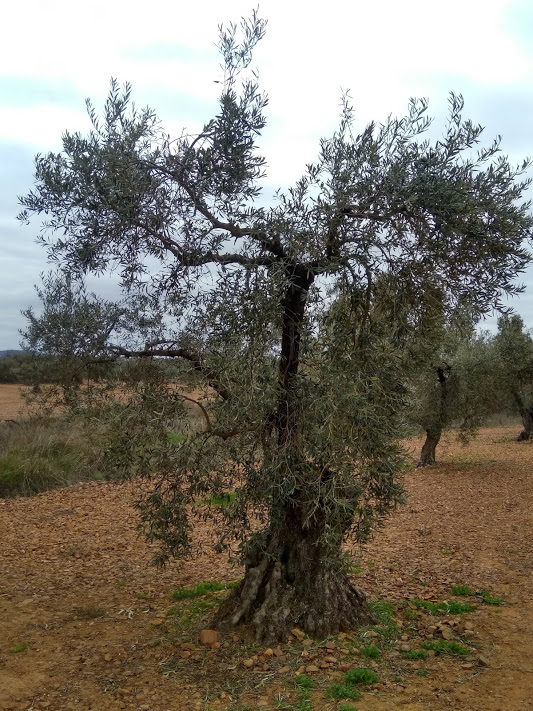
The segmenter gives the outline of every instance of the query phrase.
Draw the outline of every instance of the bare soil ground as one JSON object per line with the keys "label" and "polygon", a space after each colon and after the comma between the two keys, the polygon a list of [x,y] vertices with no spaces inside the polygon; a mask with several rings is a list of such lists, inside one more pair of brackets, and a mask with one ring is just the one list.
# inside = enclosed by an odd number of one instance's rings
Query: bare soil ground
{"label": "bare soil ground", "polygon": [[[174,601],[171,594],[179,587],[207,581],[229,582],[239,577],[240,569],[228,565],[224,558],[210,553],[162,570],[151,567],[152,549],[137,536],[132,484],[90,483],[25,499],[0,500],[0,710],[70,710],[209,711],[228,709],[338,709],[341,702],[324,697],[324,691],[351,666],[373,667],[381,678],[355,703],[359,711],[383,711],[396,708],[412,711],[459,709],[467,711],[521,711],[533,708],[533,596],[531,592],[533,537],[532,444],[513,442],[520,428],[487,428],[465,449],[450,438],[440,449],[440,465],[408,472],[405,479],[410,498],[363,551],[354,551],[362,570],[353,577],[372,599],[394,600],[395,620],[401,625],[400,636],[378,661],[346,653],[350,641],[358,641],[357,634],[330,640],[330,646],[291,638],[270,656],[264,649],[238,636],[223,638],[221,648],[201,647],[196,638],[212,605],[224,591],[190,601]],[[504,599],[501,606],[483,604],[479,598],[456,598],[475,603],[477,610],[468,614],[432,617],[412,603],[413,599],[439,601],[451,599],[450,585],[464,584]],[[416,662],[403,659],[401,645],[417,650],[426,641],[439,641],[442,637],[464,643],[470,652],[464,657],[431,656]],[[309,674],[318,683],[306,708],[293,682],[297,671],[312,664]],[[210,539],[208,525],[197,529],[198,540]],[[374,641],[372,630],[367,630],[367,641]],[[412,442],[413,454],[420,443]]]}
{"label": "bare soil ground", "polygon": [[20,393],[31,389],[27,386],[0,384],[0,421],[16,419],[20,416],[23,406],[23,400]]}

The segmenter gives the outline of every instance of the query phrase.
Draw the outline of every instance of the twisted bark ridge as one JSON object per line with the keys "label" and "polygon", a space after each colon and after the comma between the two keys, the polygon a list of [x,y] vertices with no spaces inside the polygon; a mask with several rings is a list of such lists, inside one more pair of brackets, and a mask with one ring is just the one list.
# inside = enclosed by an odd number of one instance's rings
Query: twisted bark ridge
{"label": "twisted bark ridge", "polygon": [[347,575],[325,559],[320,540],[322,533],[319,526],[304,530],[295,524],[292,514],[280,529],[270,532],[265,545],[252,548],[246,566],[246,574],[238,587],[231,593],[216,614],[215,623],[222,628],[246,625],[251,627],[257,639],[270,642],[280,641],[286,637],[288,629],[295,625],[312,637],[321,638],[343,631],[348,631],[375,621],[368,607],[365,594],[350,583]]}

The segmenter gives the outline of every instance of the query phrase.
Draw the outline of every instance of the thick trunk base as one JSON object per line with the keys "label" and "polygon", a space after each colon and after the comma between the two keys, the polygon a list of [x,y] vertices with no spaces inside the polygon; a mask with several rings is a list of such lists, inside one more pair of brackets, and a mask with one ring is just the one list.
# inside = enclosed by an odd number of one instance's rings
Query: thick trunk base
{"label": "thick trunk base", "polygon": [[375,621],[368,607],[365,594],[351,584],[346,574],[342,573],[321,559],[314,535],[306,535],[306,531],[300,530],[297,537],[293,528],[291,537],[286,529],[271,535],[270,543],[253,557],[247,566],[245,576],[240,584],[224,602],[216,615],[215,624],[221,628],[227,628],[244,625],[249,627],[256,639],[271,642],[285,640],[291,628],[297,627],[312,637],[321,638],[340,632],[346,632]]}

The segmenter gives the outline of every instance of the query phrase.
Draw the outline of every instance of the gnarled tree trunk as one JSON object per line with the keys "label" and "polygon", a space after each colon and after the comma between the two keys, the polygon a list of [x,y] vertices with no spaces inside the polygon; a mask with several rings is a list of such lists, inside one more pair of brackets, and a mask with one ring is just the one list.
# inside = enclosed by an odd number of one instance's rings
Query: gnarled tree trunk
{"label": "gnarled tree trunk", "polygon": [[[296,626],[312,636],[322,638],[340,631],[346,631],[373,621],[365,595],[351,584],[340,563],[340,555],[344,535],[351,522],[340,523],[327,520],[328,513],[318,505],[310,517],[301,502],[299,492],[295,491],[288,499],[272,505],[270,527],[252,542],[247,552],[244,578],[216,613],[215,623],[221,626],[251,625],[258,639],[272,641],[284,639],[290,629]],[[272,418],[277,434],[277,453],[290,459],[284,463],[293,470],[305,465],[304,455],[298,451],[300,425],[296,381],[299,364],[301,333],[308,291],[314,277],[295,264],[286,270],[290,281],[283,302],[283,316],[278,381],[279,393],[276,411]],[[331,524],[335,527],[337,538],[332,544]],[[325,541],[327,529],[329,537],[327,548]],[[305,488],[305,476],[301,484]]]}
{"label": "gnarled tree trunk", "polygon": [[246,572],[242,581],[217,612],[216,623],[223,627],[246,624],[252,627],[258,640],[279,641],[286,638],[288,630],[295,626],[314,637],[321,638],[374,622],[363,592],[351,584],[346,574],[328,557],[321,539],[324,532],[324,522],[314,521],[312,526],[305,527],[303,510],[286,509],[282,525],[271,527],[263,544],[258,541],[252,545],[246,564]]}
{"label": "gnarled tree trunk", "polygon": [[439,386],[439,396],[438,409],[435,415],[434,422],[430,425],[426,427],[426,439],[422,448],[420,458],[417,467],[422,467],[436,463],[436,449],[441,437],[444,425],[447,419],[447,413],[446,413],[448,393],[448,378],[451,369],[446,363],[435,368]]}
{"label": "gnarled tree trunk", "polygon": [[533,440],[533,407],[529,408],[523,408],[521,414],[523,425],[523,429],[518,437],[518,441]]}
{"label": "gnarled tree trunk", "polygon": [[440,440],[442,432],[441,428],[436,427],[426,429],[426,439],[422,447],[420,458],[417,467],[421,467],[433,464],[436,462],[436,448]]}

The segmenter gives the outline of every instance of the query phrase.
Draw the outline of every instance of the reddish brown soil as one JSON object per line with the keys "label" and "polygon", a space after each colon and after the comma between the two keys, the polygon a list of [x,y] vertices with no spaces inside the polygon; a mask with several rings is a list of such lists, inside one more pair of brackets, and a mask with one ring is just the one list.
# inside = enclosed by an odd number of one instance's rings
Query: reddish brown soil
{"label": "reddish brown soil", "polygon": [[[166,613],[174,603],[170,595],[177,587],[210,580],[233,581],[241,572],[212,553],[160,571],[149,565],[153,550],[137,537],[131,484],[90,483],[25,499],[0,501],[0,710],[47,709],[54,711],[77,709],[159,711],[274,708],[296,709],[298,698],[292,680],[300,664],[321,663],[327,651],[315,645],[304,648],[294,641],[281,646],[286,659],[259,658],[250,670],[241,663],[265,650],[224,637],[219,650],[201,648],[196,639],[202,620],[177,632]],[[412,598],[447,599],[450,584],[466,584],[475,590],[484,589],[504,599],[504,606],[479,605],[476,613],[448,619],[454,638],[471,646],[468,658],[431,657],[423,662],[406,662],[394,648],[377,663],[355,658],[354,666],[374,664],[382,680],[356,703],[358,710],[384,711],[398,707],[407,711],[458,709],[469,711],[520,711],[533,708],[533,597],[531,587],[533,536],[532,445],[512,441],[519,428],[487,429],[466,449],[451,440],[440,449],[442,465],[410,471],[405,478],[410,500],[389,521],[365,550],[357,553],[364,571],[354,579],[372,598],[405,601]],[[442,620],[408,608],[396,613],[408,645],[415,649],[425,639],[441,636],[429,627]],[[320,686],[313,696],[313,709],[338,709],[339,703],[322,696],[330,681],[340,679],[341,652],[336,663],[313,674]],[[197,530],[199,540],[210,538],[207,524]],[[464,620],[473,622],[473,635],[465,636]],[[425,678],[414,673],[419,666],[429,670]],[[192,651],[180,645],[192,642]]]}

